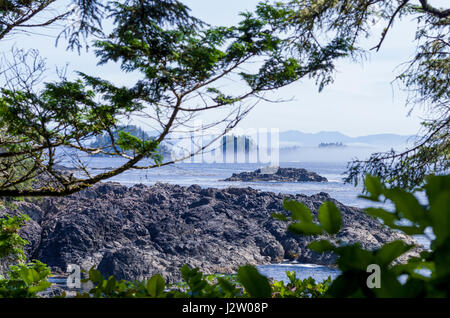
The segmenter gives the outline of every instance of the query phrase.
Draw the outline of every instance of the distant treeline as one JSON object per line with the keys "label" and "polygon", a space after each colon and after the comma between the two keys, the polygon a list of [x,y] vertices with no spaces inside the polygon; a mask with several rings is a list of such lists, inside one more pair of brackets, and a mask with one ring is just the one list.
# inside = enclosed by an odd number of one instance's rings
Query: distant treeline
{"label": "distant treeline", "polygon": [[321,143],[317,146],[320,148],[331,147],[347,147],[341,142],[335,142],[333,143]]}
{"label": "distant treeline", "polygon": [[[114,140],[118,140],[118,132],[123,131],[129,133],[134,136],[140,139],[145,141],[154,139],[155,138],[142,129],[134,125],[122,125],[117,127],[112,133]],[[115,152],[111,144],[111,138],[109,134],[105,133],[103,135],[97,136],[95,140],[89,145],[92,148],[102,148],[103,151],[108,152]],[[170,151],[167,146],[159,144],[158,150],[159,148],[159,153],[165,156],[169,155]],[[93,156],[108,156],[104,154],[100,153]],[[116,145],[117,149],[121,150],[121,148]]]}

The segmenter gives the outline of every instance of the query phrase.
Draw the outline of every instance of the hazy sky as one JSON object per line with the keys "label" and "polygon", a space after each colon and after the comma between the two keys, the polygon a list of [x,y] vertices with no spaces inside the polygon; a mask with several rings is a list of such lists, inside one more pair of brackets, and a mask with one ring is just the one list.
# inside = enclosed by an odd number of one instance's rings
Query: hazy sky
{"label": "hazy sky", "polygon": [[[337,131],[353,136],[381,133],[414,134],[418,132],[424,113],[417,108],[408,118],[407,114],[409,110],[405,105],[406,95],[390,83],[396,75],[396,67],[411,58],[414,53],[414,40],[415,23],[406,20],[396,24],[387,37],[380,52],[371,54],[368,60],[361,64],[346,62],[339,62],[335,83],[327,87],[320,93],[312,81],[304,80],[277,91],[274,96],[285,99],[295,99],[284,103],[275,103],[261,102],[239,125],[245,128],[278,128],[282,130],[299,130],[304,132]],[[113,81],[123,81],[124,76],[116,66],[96,67],[96,60],[92,53],[79,56],[75,53],[64,52],[64,43],[56,48],[50,30],[45,30],[47,36],[31,35],[14,36],[0,44],[0,51],[5,52],[13,45],[22,48],[36,48],[47,59],[49,67],[61,66],[70,61],[70,69],[83,71],[89,74],[95,73]],[[232,25],[240,20],[238,13],[245,10],[252,10],[259,0],[229,0],[225,1],[211,0],[184,0],[194,15],[209,23],[217,25]],[[367,43],[368,48],[374,46],[379,39],[382,26],[374,30],[374,35]],[[438,5],[445,1],[433,1]]]}
{"label": "hazy sky", "polygon": [[[391,84],[396,75],[395,68],[410,58],[414,52],[414,38],[415,24],[410,21],[403,21],[395,26],[388,35],[381,50],[377,53],[372,53],[367,61],[362,64],[341,61],[337,65],[337,73],[335,82],[319,93],[317,88],[311,80],[303,80],[283,89],[278,90],[275,95],[281,98],[291,98],[295,100],[280,104],[274,104],[263,102],[256,107],[240,125],[244,127],[275,127],[284,130],[292,129],[306,132],[333,131],[339,131],[351,136],[381,133],[416,134],[420,126],[421,118],[425,115],[419,110],[415,111],[408,117],[408,109],[405,105],[406,94]],[[191,8],[194,14],[211,23],[218,24],[230,24],[235,23],[240,20],[236,13],[245,10],[250,10],[257,4],[259,0],[239,0],[217,1],[187,0],[186,2]],[[379,35],[384,25],[373,31],[375,35],[367,44],[368,48],[373,47],[379,39]]]}

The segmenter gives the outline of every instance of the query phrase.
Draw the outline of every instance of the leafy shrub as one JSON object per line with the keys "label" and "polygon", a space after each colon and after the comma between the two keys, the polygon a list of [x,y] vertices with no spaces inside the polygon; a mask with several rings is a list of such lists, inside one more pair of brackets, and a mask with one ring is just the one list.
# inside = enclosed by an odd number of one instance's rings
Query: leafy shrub
{"label": "leafy shrub", "polygon": [[40,261],[36,261],[25,264],[23,262],[25,261],[24,246],[29,243],[20,237],[18,233],[21,228],[30,217],[21,214],[17,216],[10,216],[6,215],[0,218],[0,261],[8,262],[9,261],[16,261],[18,264],[8,267],[3,278],[0,274],[0,298],[11,297],[36,297],[38,292],[44,291],[52,285],[47,280],[51,273],[49,268]]}
{"label": "leafy shrub", "polygon": [[[181,283],[168,285],[162,276],[158,274],[145,281],[132,281],[118,280],[112,276],[106,280],[97,269],[91,269],[88,273],[88,277],[83,282],[90,282],[94,285],[88,293],[76,293],[76,297],[111,298],[219,298],[254,297],[260,298],[277,297],[284,295],[303,297],[319,297],[324,290],[324,286],[320,284],[316,286],[313,280],[300,281],[291,275],[291,283],[286,286],[282,283],[276,282],[270,283],[267,278],[259,273],[254,266],[241,266],[236,275],[203,275],[197,267],[193,269],[185,264],[180,270],[183,281]],[[40,261],[25,263],[24,246],[29,243],[20,237],[18,233],[29,217],[25,215],[13,216],[6,215],[0,219],[0,261],[10,260],[17,261],[16,265],[9,266],[4,278],[0,276],[0,298],[21,297],[38,297],[40,292],[44,291],[52,285],[48,280],[51,275],[50,269]],[[61,297],[67,297],[64,291]]]}
{"label": "leafy shrub", "polygon": [[302,280],[296,277],[296,273],[293,271],[287,271],[286,273],[289,279],[289,283],[286,284],[282,281],[275,281],[272,285],[274,298],[316,298],[323,297],[328,289],[331,282],[331,277],[324,281],[320,283],[316,283],[314,279],[311,277]]}
{"label": "leafy shrub", "polygon": [[[431,240],[430,250],[422,251],[418,257],[410,257],[406,263],[400,264],[393,262],[413,247],[399,240],[390,242],[375,250],[365,250],[358,244],[347,245],[342,242],[333,243],[328,240],[321,240],[310,243],[308,247],[318,253],[333,252],[338,256],[337,264],[342,273],[332,283],[330,287],[326,292],[326,296],[337,297],[449,297],[450,287],[450,175],[428,177],[423,188],[415,190],[425,192],[427,199],[427,203],[423,205],[418,200],[414,194],[397,187],[387,188],[377,177],[367,176],[365,180],[365,187],[367,194],[361,197],[374,202],[393,202],[396,211],[391,212],[381,208],[368,208],[364,211],[373,217],[381,219],[385,226],[409,235],[427,235]],[[341,214],[337,207],[331,202],[324,202],[318,212],[318,223],[314,223],[312,213],[306,206],[301,203],[293,201],[284,201],[284,208],[292,213],[288,218],[283,215],[274,215],[279,219],[290,221],[288,230],[294,233],[306,235],[316,235],[326,233],[332,235],[338,233],[341,227]],[[368,267],[371,263],[379,266],[381,274],[381,283],[379,288],[369,288],[367,283],[368,277]],[[431,275],[423,275],[425,269]],[[433,235],[428,234],[432,231]]]}
{"label": "leafy shrub", "polygon": [[291,282],[285,286],[283,282],[270,282],[267,277],[260,274],[254,266],[247,265],[239,268],[236,275],[203,275],[198,268],[194,268],[184,265],[180,270],[183,279],[182,283],[167,285],[162,276],[158,274],[145,281],[117,281],[112,275],[106,280],[98,270],[92,268],[88,273],[88,277],[83,282],[91,282],[95,285],[89,292],[79,293],[75,297],[82,298],[88,297],[99,298],[237,298],[306,297],[322,297],[327,288],[331,278],[322,283],[318,284],[311,278],[302,281],[296,278],[295,273],[288,273]]}
{"label": "leafy shrub", "polygon": [[39,261],[36,261],[25,264],[19,264],[11,266],[9,270],[6,274],[7,278],[4,279],[0,279],[0,298],[31,298],[36,297],[38,292],[44,291],[51,286],[51,283],[47,280],[51,273],[49,268],[46,265]]}
{"label": "leafy shrub", "polygon": [[224,276],[211,275],[207,276],[203,275],[197,268],[192,269],[185,264],[180,270],[183,278],[183,283],[167,285],[164,279],[161,275],[157,274],[147,280],[141,281],[127,281],[123,280],[117,281],[112,275],[106,280],[99,271],[93,268],[88,272],[88,276],[83,282],[91,282],[95,285],[90,291],[82,294],[78,293],[75,297],[114,298],[223,298],[225,297],[230,298],[244,295],[237,287],[235,281]]}

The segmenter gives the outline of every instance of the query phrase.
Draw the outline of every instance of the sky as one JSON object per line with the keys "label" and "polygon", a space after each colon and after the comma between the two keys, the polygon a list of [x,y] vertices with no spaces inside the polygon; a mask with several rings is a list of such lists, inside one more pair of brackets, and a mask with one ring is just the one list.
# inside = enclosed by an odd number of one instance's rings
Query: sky
{"label": "sky", "polygon": [[[392,133],[404,135],[414,135],[419,131],[420,123],[426,115],[422,109],[416,109],[408,116],[409,108],[405,106],[406,94],[391,83],[398,71],[398,66],[412,57],[414,53],[414,36],[415,26],[412,21],[405,20],[397,23],[388,35],[380,51],[371,53],[368,59],[362,63],[343,61],[338,62],[335,82],[319,93],[317,88],[311,80],[303,80],[279,90],[272,96],[290,101],[279,103],[260,102],[238,126],[242,128],[277,128],[281,130],[297,130],[309,133],[324,131],[338,131],[350,136],[357,136],[373,134]],[[123,82],[127,78],[116,65],[97,67],[95,56],[91,53],[79,55],[75,52],[66,52],[64,42],[55,48],[55,40],[51,30],[46,29],[42,35],[35,34],[31,35],[18,34],[0,43],[0,52],[6,52],[14,45],[19,48],[33,48],[39,50],[42,56],[46,57],[49,67],[62,66],[69,62],[69,70],[79,70],[90,74],[94,72],[113,82]],[[211,0],[183,0],[191,9],[193,15],[213,25],[233,25],[239,21],[239,12],[253,9],[259,0],[229,0],[225,1]],[[365,43],[369,49],[376,44],[383,26],[379,26],[374,29],[374,35]],[[431,3],[438,5],[444,1],[436,1]]]}
{"label": "sky", "polygon": [[[403,21],[396,25],[388,35],[381,50],[377,54],[372,53],[364,63],[338,62],[335,82],[327,87],[320,93],[312,80],[303,80],[281,89],[276,92],[275,97],[294,100],[279,104],[263,102],[256,106],[248,116],[239,124],[243,127],[262,128],[269,127],[278,128],[282,131],[287,130],[298,130],[312,133],[322,131],[338,131],[351,136],[385,133],[393,133],[405,135],[416,134],[419,130],[422,119],[425,115],[419,108],[408,117],[409,108],[405,106],[406,94],[391,84],[396,75],[395,68],[410,58],[414,52],[414,23],[410,21]],[[195,14],[206,21],[216,24],[230,24],[238,22],[240,18],[234,13],[246,10],[250,10],[259,2],[255,0],[204,1],[199,0],[185,1]],[[381,28],[374,30],[375,36],[367,43],[367,47],[373,47],[379,39]]]}

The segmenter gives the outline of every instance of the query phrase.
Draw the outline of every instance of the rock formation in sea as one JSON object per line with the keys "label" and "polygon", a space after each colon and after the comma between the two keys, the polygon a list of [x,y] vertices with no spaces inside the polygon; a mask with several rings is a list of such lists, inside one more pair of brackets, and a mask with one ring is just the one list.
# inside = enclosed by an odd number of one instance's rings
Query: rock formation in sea
{"label": "rock formation in sea", "polygon": [[[283,198],[295,199],[304,203],[316,214],[321,203],[328,200],[335,202],[343,214],[343,228],[338,238],[348,243],[360,242],[363,247],[373,249],[385,242],[396,239],[402,239],[409,243],[413,242],[411,238],[382,226],[376,219],[368,216],[358,208],[346,206],[334,200],[326,192],[311,196],[301,195],[286,195],[260,191],[250,188],[229,188],[225,189],[205,188],[195,185],[188,187],[165,184],[150,186],[139,184],[129,187],[116,183],[107,182],[96,185],[79,193],[60,198],[48,198],[17,203],[18,209],[9,213],[25,212],[32,218],[20,232],[30,243],[27,249],[28,259],[38,259],[52,267],[56,273],[64,273],[69,264],[77,264],[86,270],[93,266],[98,267],[105,276],[114,275],[119,279],[143,279],[159,272],[171,282],[180,280],[179,268],[184,264],[199,268],[206,273],[231,273],[244,264],[265,264],[281,262],[285,259],[305,263],[332,264],[336,257],[331,254],[318,254],[307,249],[306,245],[311,241],[311,237],[294,235],[286,231],[286,224],[271,217],[271,213],[285,213],[282,206]],[[0,214],[7,213],[5,208]]]}
{"label": "rock formation in sea", "polygon": [[230,177],[222,181],[236,181],[253,182],[266,181],[289,182],[306,182],[310,181],[317,182],[326,182],[328,181],[325,177],[321,176],[314,172],[307,171],[306,169],[298,168],[281,168],[278,167],[270,169],[271,168],[262,169],[258,169],[252,172],[235,173]]}

